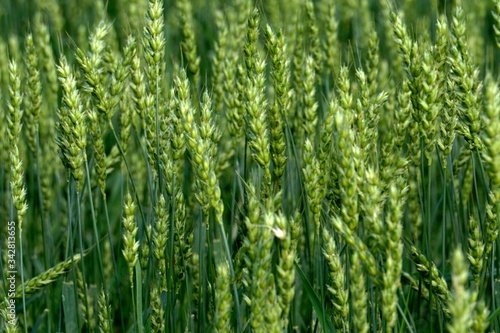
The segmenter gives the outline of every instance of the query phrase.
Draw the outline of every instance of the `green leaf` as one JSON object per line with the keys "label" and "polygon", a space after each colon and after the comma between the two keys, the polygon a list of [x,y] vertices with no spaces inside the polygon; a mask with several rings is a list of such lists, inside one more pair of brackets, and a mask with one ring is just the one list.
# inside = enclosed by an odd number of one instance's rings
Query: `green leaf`
{"label": "green leaf", "polygon": [[63,282],[62,289],[62,297],[63,307],[65,318],[65,326],[66,332],[79,332],[80,330],[78,327],[78,310],[77,303],[75,297],[75,288],[73,282]]}
{"label": "green leaf", "polygon": [[300,277],[306,293],[309,298],[316,313],[321,323],[322,328],[326,332],[330,332],[332,333],[336,331],[329,317],[325,313],[324,308],[321,303],[318,297],[310,283],[302,270],[296,262],[295,265]]}
{"label": "green leaf", "polygon": [[135,266],[136,288],[136,295],[137,299],[136,306],[136,312],[138,323],[137,322],[138,327],[138,331],[139,333],[143,333],[144,331],[143,321],[142,304],[142,275],[140,263],[138,260]]}

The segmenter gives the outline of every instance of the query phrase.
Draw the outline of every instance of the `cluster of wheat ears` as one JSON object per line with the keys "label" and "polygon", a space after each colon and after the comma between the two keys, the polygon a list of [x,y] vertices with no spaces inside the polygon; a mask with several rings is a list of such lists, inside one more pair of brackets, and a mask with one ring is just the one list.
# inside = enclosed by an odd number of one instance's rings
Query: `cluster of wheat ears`
{"label": "cluster of wheat ears", "polygon": [[[500,194],[500,0],[461,0],[310,0],[226,1],[20,0],[3,2],[0,8],[0,177],[0,270],[0,332],[444,332],[500,332],[499,258]],[[12,261],[6,243],[15,234],[16,290],[11,293]]]}

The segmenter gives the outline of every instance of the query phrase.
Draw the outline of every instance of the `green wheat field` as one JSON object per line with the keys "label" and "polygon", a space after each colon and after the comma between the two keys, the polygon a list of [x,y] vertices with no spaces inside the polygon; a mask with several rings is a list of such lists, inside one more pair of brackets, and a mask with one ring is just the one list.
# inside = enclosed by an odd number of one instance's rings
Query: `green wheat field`
{"label": "green wheat field", "polygon": [[134,332],[361,332],[500,332],[500,61],[500,0],[20,0],[1,0],[0,9],[0,332]]}

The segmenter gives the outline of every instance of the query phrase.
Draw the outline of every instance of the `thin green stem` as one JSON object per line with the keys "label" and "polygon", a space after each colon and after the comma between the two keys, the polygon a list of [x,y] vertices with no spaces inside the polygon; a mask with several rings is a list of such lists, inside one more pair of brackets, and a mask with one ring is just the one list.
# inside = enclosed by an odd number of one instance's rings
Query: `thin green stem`
{"label": "thin green stem", "polygon": [[[113,244],[111,234],[111,228],[110,224],[108,208],[107,204],[107,200],[105,192],[103,196],[103,201],[105,213],[107,229],[108,233],[108,240],[110,244],[112,262],[114,274],[115,282],[118,287],[120,282],[118,275],[118,271],[117,267],[115,254],[113,250]],[[120,307],[120,320],[122,329],[126,328],[125,327],[123,315],[122,307]],[[121,289],[117,287],[117,293],[119,304],[122,304],[122,300]],[[107,293],[105,293],[107,302],[109,302],[108,298]],[[123,207],[122,203],[119,207]]]}
{"label": "thin green stem", "polygon": [[[85,296],[88,295],[87,286],[85,281],[86,275],[86,271],[84,262],[83,257],[84,259],[83,252],[83,225],[82,227],[83,222],[81,214],[80,200],[78,200],[78,195],[80,194],[76,190],[76,196],[77,200],[75,202],[77,209],[77,224],[78,228],[79,246],[80,255],[82,259],[81,261],[82,277],[82,282],[84,290],[85,299],[83,300],[85,304],[86,314],[86,318],[88,319],[90,318],[88,298]],[[76,183],[73,181],[74,188],[76,187]]]}
{"label": "thin green stem", "polygon": [[[71,191],[71,178],[67,182],[66,190],[68,203],[67,204],[68,208],[67,219],[68,219],[67,226],[67,234],[66,245],[65,258],[71,258],[72,265],[73,271],[72,278],[73,276],[73,285],[77,287],[76,269],[76,265],[74,261],[74,252],[73,248],[74,244],[73,241],[74,239],[72,230],[73,218],[73,213],[72,209],[73,205],[72,200],[73,191]],[[75,300],[78,299],[77,289],[73,287]],[[80,317],[76,315],[78,327],[81,327],[80,322]],[[62,320],[59,321],[59,331],[62,331]],[[74,312],[78,312],[78,308],[75,303],[76,308]],[[61,307],[61,313],[62,311],[62,305]],[[62,319],[62,313],[60,317]],[[69,173],[69,170],[66,171]]]}
{"label": "thin green stem", "polygon": [[[51,265],[51,254],[54,255],[52,252],[53,248],[53,242],[50,228],[47,228],[45,209],[43,202],[43,196],[41,180],[40,173],[40,151],[39,132],[37,127],[36,134],[36,141],[35,164],[35,168],[37,187],[37,193],[39,200],[42,235],[44,254],[44,264],[47,270]],[[49,293],[45,293],[45,298],[48,308],[50,314],[54,311],[53,304],[49,295]],[[47,316],[47,326],[49,331],[52,331],[51,327],[52,323],[49,316]]]}
{"label": "thin green stem", "polygon": [[[20,252],[20,257],[21,273],[22,293],[22,303],[23,309],[24,327],[25,333],[29,332],[28,331],[26,307],[26,300],[25,287],[24,270],[23,249],[23,245],[22,230],[23,229],[19,228],[19,232]],[[17,222],[21,224],[21,221]]]}
{"label": "thin green stem", "polygon": [[135,296],[136,297],[134,290],[133,282],[132,282],[130,287],[131,291],[132,305],[133,310],[134,308],[134,313],[133,317],[135,330],[133,331],[138,332],[138,325],[139,327],[138,320],[136,302]]}
{"label": "thin green stem", "polygon": [[231,281],[233,281],[232,285],[235,303],[235,310],[237,325],[237,332],[240,333],[242,332],[241,311],[239,304],[240,304],[238,291],[236,283],[235,274],[233,263],[227,238],[224,228],[223,222],[220,226],[221,226],[221,230],[220,230],[225,250],[229,265]]}
{"label": "thin green stem", "polygon": [[140,263],[138,260],[135,266],[136,288],[137,299],[136,300],[136,310],[138,333],[143,333],[144,331],[142,315],[142,275],[141,270]]}
{"label": "thin green stem", "polygon": [[[98,267],[101,277],[105,292],[107,291],[105,278],[104,273],[102,258],[102,253],[100,247],[100,241],[97,228],[94,206],[93,202],[92,191],[90,181],[87,181],[89,199],[91,214],[93,228],[96,244],[97,253],[98,259]],[[90,179],[90,175],[89,171],[88,162],[85,158],[85,167],[87,179]],[[83,192],[82,195],[83,197]]]}

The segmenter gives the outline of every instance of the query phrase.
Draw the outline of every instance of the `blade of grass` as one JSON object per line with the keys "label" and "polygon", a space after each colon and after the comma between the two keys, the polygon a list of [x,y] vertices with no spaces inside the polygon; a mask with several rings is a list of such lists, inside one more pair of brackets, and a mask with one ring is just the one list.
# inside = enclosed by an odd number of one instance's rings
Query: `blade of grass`
{"label": "blade of grass", "polygon": [[73,282],[63,282],[62,289],[62,300],[64,312],[65,319],[64,320],[65,324],[66,332],[79,332],[80,330],[78,326],[78,314],[77,310],[78,308],[76,303],[75,294],[76,291]]}
{"label": "blade of grass", "polygon": [[143,327],[142,295],[142,274],[141,270],[140,263],[138,260],[135,267],[136,285],[136,299],[137,297],[136,308],[137,321],[138,331],[139,333],[143,333],[144,332]]}
{"label": "blade of grass", "polygon": [[336,332],[336,331],[330,319],[325,313],[324,308],[309,281],[300,267],[296,262],[295,267],[300,277],[306,293],[321,323],[322,329],[326,332],[332,333]]}

